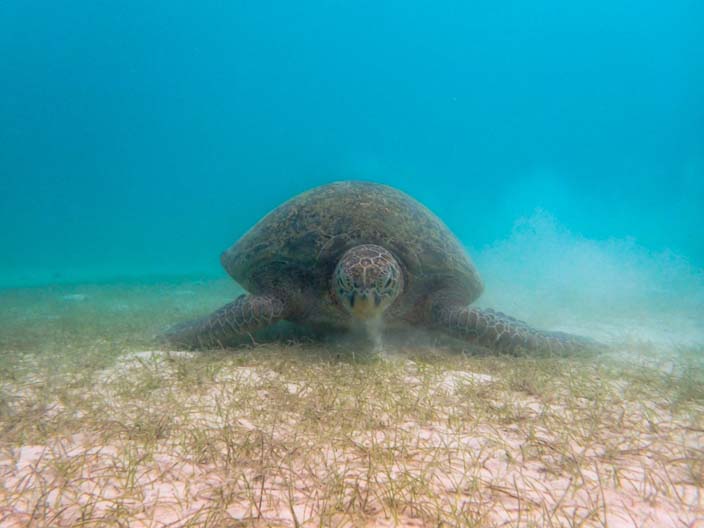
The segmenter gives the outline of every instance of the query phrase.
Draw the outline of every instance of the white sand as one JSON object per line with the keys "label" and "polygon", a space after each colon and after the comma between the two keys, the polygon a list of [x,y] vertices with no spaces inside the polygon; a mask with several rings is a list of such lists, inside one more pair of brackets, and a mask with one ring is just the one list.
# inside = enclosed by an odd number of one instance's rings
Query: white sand
{"label": "white sand", "polygon": [[[263,401],[279,374],[249,366],[219,372],[212,393],[179,396],[195,410],[178,427],[199,428],[212,435],[222,431],[237,441],[251,434],[270,450],[264,465],[256,457],[226,461],[228,445],[220,444],[218,453],[196,453],[181,441],[163,440],[149,448],[128,437],[103,441],[98,433],[88,431],[55,438],[42,444],[0,449],[0,525],[6,528],[25,526],[74,527],[87,517],[89,526],[128,525],[132,527],[229,526],[237,519],[253,526],[335,526],[429,526],[437,524],[423,516],[430,510],[441,518],[476,522],[478,526],[607,526],[611,528],[704,527],[704,490],[693,482],[692,460],[704,454],[704,430],[676,418],[656,404],[623,402],[622,425],[597,423],[602,430],[592,445],[581,444],[566,431],[546,428],[545,414],[569,416],[570,409],[545,405],[523,393],[512,394],[516,420],[498,424],[479,417],[461,424],[407,422],[386,430],[382,422],[376,430],[360,430],[341,440],[290,439],[301,416],[292,416],[273,430],[264,429],[253,416],[221,416],[214,411],[229,385],[249,384]],[[113,369],[104,373],[95,397],[109,398],[108,380],[150,363],[158,371],[169,370],[164,354],[148,352],[127,356]],[[478,372],[447,371],[430,390],[452,393],[492,383],[493,377]],[[372,466],[365,453],[403,451],[403,456],[388,458],[388,463]],[[307,387],[282,380],[291,398],[302,397]],[[410,367],[406,382],[412,386],[422,384]],[[128,409],[117,409],[118,418],[128,422],[133,413]],[[363,510],[363,516],[346,517],[345,509]],[[643,434],[643,423],[653,423],[650,433]]]}

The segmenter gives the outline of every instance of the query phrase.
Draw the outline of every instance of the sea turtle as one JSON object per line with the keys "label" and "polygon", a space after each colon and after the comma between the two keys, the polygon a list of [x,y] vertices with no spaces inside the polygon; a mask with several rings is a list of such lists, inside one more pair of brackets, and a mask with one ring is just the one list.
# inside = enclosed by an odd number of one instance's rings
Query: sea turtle
{"label": "sea turtle", "polygon": [[352,327],[358,321],[406,322],[415,326],[442,331],[454,337],[499,351],[512,352],[537,350],[566,351],[584,347],[588,340],[563,333],[539,331],[518,320],[496,311],[469,307],[481,294],[483,285],[475,266],[456,237],[435,214],[410,196],[390,186],[367,182],[345,181],[320,186],[292,198],[269,213],[221,255],[221,263],[230,276],[249,292],[200,320],[179,324],[164,335],[170,344],[190,348],[211,348],[236,343],[281,320],[317,327]]}

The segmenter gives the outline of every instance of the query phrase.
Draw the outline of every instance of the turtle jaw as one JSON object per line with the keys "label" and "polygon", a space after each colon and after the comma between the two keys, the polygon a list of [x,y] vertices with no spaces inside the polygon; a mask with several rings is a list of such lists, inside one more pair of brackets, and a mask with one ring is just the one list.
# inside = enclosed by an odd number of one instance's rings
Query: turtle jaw
{"label": "turtle jaw", "polygon": [[376,294],[365,294],[357,295],[353,293],[349,297],[349,312],[356,318],[363,321],[380,318],[383,314],[387,306],[383,305],[380,297]]}

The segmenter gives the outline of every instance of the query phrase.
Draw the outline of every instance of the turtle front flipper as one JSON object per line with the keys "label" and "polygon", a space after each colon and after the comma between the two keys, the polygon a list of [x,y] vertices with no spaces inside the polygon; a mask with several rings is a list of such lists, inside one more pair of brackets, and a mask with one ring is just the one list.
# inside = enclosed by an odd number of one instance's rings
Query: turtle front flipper
{"label": "turtle front flipper", "polygon": [[160,340],[170,345],[188,349],[205,348],[222,348],[236,344],[252,338],[253,333],[274,324],[285,317],[288,311],[286,302],[274,296],[268,295],[242,295],[234,301],[222,307],[204,318],[179,324],[169,329],[162,335]]}
{"label": "turtle front flipper", "polygon": [[603,346],[589,338],[560,332],[550,332],[534,329],[524,322],[492,309],[477,309],[451,302],[445,297],[441,296],[437,300],[430,302],[426,313],[431,326],[455,337],[502,353],[517,354],[524,352],[544,352],[563,354],[600,350]]}

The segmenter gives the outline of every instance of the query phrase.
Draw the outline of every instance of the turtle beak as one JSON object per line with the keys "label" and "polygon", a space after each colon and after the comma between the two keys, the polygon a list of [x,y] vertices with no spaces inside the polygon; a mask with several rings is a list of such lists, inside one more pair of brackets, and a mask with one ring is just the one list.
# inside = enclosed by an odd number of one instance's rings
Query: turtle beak
{"label": "turtle beak", "polygon": [[357,295],[353,294],[350,295],[350,305],[352,314],[356,317],[363,320],[370,319],[381,314],[384,310],[380,307],[381,303],[381,298],[376,294],[370,294],[364,293]]}

